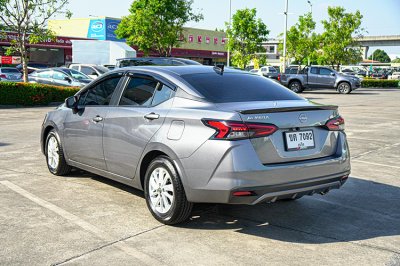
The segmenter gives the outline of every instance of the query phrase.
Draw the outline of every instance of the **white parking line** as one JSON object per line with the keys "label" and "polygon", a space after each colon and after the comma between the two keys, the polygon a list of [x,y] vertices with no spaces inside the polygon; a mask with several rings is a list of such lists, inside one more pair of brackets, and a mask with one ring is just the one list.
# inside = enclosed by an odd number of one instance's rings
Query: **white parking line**
{"label": "white parking line", "polygon": [[384,164],[376,163],[365,161],[360,160],[356,159],[355,159],[351,161],[354,162],[358,162],[368,164],[379,166],[394,168],[396,169],[400,169],[400,167],[398,166],[388,165]]}
{"label": "white parking line", "polygon": [[[102,230],[87,222],[75,215],[59,207],[40,198],[7,180],[3,180],[5,181],[0,181],[0,183],[6,187],[28,199],[45,208],[53,212],[70,221],[83,229],[92,233],[101,239],[108,241],[114,241],[113,238],[103,231]],[[129,246],[122,242],[117,242],[111,246],[116,247],[140,261],[144,264],[149,265],[160,265],[163,263],[136,249]]]}

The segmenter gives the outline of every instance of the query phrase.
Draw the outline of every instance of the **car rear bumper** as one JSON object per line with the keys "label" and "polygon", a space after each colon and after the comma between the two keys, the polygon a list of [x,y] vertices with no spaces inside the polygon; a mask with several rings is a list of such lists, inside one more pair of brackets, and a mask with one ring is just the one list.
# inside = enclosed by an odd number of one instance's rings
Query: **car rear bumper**
{"label": "car rear bumper", "polygon": [[[267,201],[271,202],[279,199],[290,198],[322,192],[327,192],[332,189],[340,188],[344,183],[351,170],[349,153],[345,135],[341,134],[335,154],[326,157],[301,161],[263,165],[258,159],[257,155],[251,145],[240,145],[238,142],[222,156],[213,151],[212,142],[210,146],[204,144],[193,156],[180,160],[182,165],[186,195],[189,201],[196,202],[239,204],[254,204]],[[250,192],[246,196],[234,196],[234,192]]]}

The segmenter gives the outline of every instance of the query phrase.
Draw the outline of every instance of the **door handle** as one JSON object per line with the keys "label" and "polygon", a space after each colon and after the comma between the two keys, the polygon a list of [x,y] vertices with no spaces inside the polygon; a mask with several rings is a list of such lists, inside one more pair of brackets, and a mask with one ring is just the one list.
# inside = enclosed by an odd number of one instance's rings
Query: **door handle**
{"label": "door handle", "polygon": [[160,115],[153,112],[148,114],[147,114],[143,117],[149,120],[154,120],[159,118],[160,116]]}
{"label": "door handle", "polygon": [[95,117],[91,120],[96,123],[100,122],[104,119],[102,118],[104,117],[98,116]]}

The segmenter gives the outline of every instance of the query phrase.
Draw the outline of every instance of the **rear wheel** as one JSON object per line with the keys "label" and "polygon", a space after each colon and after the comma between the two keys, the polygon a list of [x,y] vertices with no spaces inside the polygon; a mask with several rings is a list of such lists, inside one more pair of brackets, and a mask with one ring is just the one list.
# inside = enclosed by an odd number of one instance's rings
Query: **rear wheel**
{"label": "rear wheel", "polygon": [[301,93],[303,90],[301,83],[298,81],[293,81],[289,83],[289,89],[296,93]]}
{"label": "rear wheel", "polygon": [[45,147],[46,160],[48,168],[51,173],[55,175],[60,175],[60,176],[68,174],[71,170],[71,166],[66,163],[62,146],[57,133],[53,128],[48,134],[46,138]]}
{"label": "rear wheel", "polygon": [[345,82],[341,82],[340,84],[339,82],[337,89],[340,94],[349,94],[351,91],[351,87],[349,83]]}
{"label": "rear wheel", "polygon": [[178,174],[169,158],[165,156],[160,156],[153,160],[150,164],[146,172],[145,178],[144,189],[147,206],[155,219],[165,224],[171,225],[180,223],[184,221],[190,216],[193,204],[187,201],[183,185]]}

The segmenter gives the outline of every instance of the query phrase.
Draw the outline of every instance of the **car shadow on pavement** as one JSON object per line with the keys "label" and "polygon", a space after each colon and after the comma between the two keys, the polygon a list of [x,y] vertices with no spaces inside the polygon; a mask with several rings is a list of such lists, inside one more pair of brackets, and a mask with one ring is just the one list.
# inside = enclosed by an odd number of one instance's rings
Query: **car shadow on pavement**
{"label": "car shadow on pavement", "polygon": [[400,188],[393,186],[357,178],[350,178],[341,190],[334,190],[324,196],[307,196],[293,202],[278,202],[270,204],[265,203],[253,206],[239,205],[198,205],[193,212],[191,221],[181,226],[189,229],[202,230],[224,230],[229,229],[239,233],[248,234],[265,238],[288,242],[317,244],[318,243],[325,243],[362,240],[386,236],[400,236]]}
{"label": "car shadow on pavement", "polygon": [[[339,94],[337,91],[333,90],[329,91],[321,90],[315,90],[311,91],[304,91],[299,95],[302,95],[307,98],[309,98],[305,96],[307,95],[326,94]],[[381,93],[377,92],[372,92],[360,91],[354,90],[356,91],[352,91],[350,94],[346,94],[346,96],[357,95],[377,95]]]}

